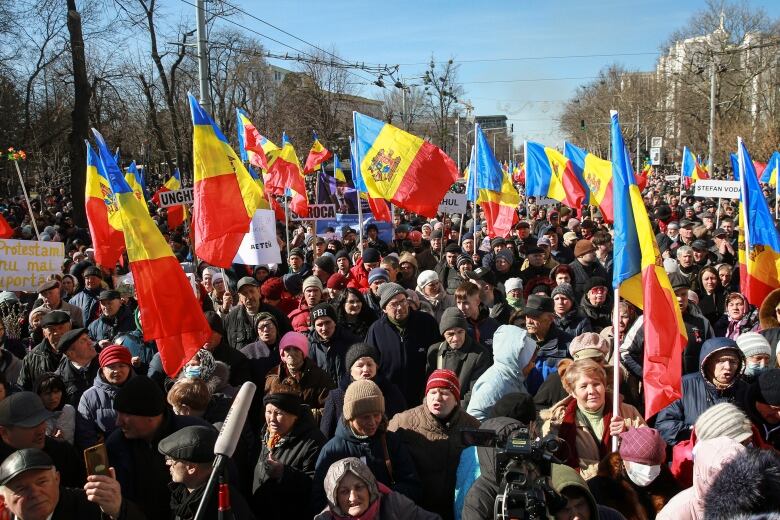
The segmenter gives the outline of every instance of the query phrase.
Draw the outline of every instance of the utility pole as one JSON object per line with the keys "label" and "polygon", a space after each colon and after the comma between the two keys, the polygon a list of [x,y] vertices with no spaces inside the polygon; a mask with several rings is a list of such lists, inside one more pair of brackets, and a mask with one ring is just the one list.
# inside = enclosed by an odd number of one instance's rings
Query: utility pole
{"label": "utility pole", "polygon": [[212,107],[210,105],[209,84],[208,79],[209,75],[208,50],[206,35],[205,8],[205,0],[197,0],[196,12],[197,30],[198,73],[199,77],[199,102],[202,107],[206,108],[213,113]]}
{"label": "utility pole", "polygon": [[636,130],[636,172],[638,173],[640,170],[640,116],[639,109],[637,109]]}
{"label": "utility pole", "polygon": [[460,147],[460,116],[458,112],[456,118],[456,127],[457,149],[457,161],[458,171],[460,175],[461,170]]}
{"label": "utility pole", "polygon": [[714,144],[715,138],[716,98],[717,65],[713,56],[711,67],[710,103],[710,122],[708,136],[708,169],[711,176],[713,171]]}

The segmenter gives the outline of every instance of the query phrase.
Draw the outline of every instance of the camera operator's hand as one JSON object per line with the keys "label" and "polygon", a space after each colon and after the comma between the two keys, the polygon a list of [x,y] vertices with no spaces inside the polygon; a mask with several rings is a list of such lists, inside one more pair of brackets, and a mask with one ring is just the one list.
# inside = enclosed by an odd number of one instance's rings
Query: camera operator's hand
{"label": "camera operator's hand", "polygon": [[610,436],[616,436],[625,431],[626,431],[625,421],[621,416],[616,416],[611,419],[610,425]]}

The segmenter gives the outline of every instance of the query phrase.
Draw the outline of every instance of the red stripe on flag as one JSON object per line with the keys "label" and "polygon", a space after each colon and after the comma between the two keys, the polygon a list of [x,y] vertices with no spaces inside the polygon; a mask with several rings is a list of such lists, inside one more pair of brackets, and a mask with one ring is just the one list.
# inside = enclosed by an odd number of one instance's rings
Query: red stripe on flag
{"label": "red stripe on flag", "polygon": [[405,173],[403,178],[391,200],[394,204],[426,217],[435,217],[438,207],[446,192],[458,177],[457,165],[440,149],[428,142],[424,142]]}
{"label": "red stripe on flag", "polygon": [[[195,183],[194,190],[194,200],[201,202],[194,205],[193,222],[196,229],[196,255],[217,267],[229,268],[241,242],[249,227],[250,218],[247,214],[235,175],[220,175],[206,178]],[[200,215],[200,211],[207,211],[214,218],[206,219]],[[201,209],[201,205],[209,208]]]}
{"label": "red stripe on flag", "polygon": [[102,199],[92,197],[88,197],[85,203],[88,220],[88,224],[93,243],[95,260],[97,264],[110,269],[114,268],[121,255],[125,248],[124,236],[122,232],[115,229],[109,224],[107,210],[105,203]]}

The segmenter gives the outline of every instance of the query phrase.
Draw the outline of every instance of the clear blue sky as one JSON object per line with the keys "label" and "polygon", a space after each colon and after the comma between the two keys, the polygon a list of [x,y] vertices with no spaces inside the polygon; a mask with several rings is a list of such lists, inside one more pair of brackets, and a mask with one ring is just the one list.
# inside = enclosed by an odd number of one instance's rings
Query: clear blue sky
{"label": "clear blue sky", "polygon": [[[545,81],[497,82],[503,80],[551,78],[590,78],[605,66],[618,62],[631,69],[653,70],[661,44],[694,13],[705,6],[704,0],[555,0],[539,1],[517,0],[473,1],[451,0],[397,0],[390,2],[343,0],[330,1],[292,0],[282,4],[257,0],[227,0],[249,12],[321,48],[334,49],[346,60],[401,65],[401,73],[406,77],[419,76],[432,54],[438,59],[474,60],[605,54],[613,56],[462,63],[459,76],[467,91],[464,98],[473,102],[477,115],[506,114],[514,125],[516,143],[526,138],[557,146],[561,140],[555,119],[563,103],[585,79]],[[304,50],[306,45],[238,13],[234,18],[258,31]],[[763,7],[773,19],[780,16],[780,3],[776,0],[751,0],[749,5]],[[280,44],[265,40],[265,47],[272,52],[293,52]],[[363,96],[379,98],[382,94],[378,87],[367,86],[362,91]],[[278,65],[293,69],[295,63],[285,62]],[[614,55],[648,53],[628,56]]]}

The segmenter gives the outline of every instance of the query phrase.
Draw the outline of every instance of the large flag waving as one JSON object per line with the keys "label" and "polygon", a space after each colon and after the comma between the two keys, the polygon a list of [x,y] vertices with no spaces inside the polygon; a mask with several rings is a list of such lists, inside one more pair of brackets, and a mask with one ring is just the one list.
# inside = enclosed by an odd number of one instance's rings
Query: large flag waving
{"label": "large flag waving", "polygon": [[356,156],[355,143],[351,135],[350,138],[350,155],[351,173],[354,186],[358,194],[357,204],[362,204],[361,199],[365,198],[367,201],[372,214],[376,221],[392,222],[392,218],[387,204],[385,200],[371,197],[369,194],[356,160]]}
{"label": "large flag waving", "polygon": [[568,142],[564,146],[564,154],[571,162],[574,173],[585,189],[585,199],[589,204],[598,206],[606,222],[611,224],[614,220],[612,165],[610,161],[602,159]]}
{"label": "large flag waving", "polygon": [[303,173],[306,174],[312,173],[320,167],[320,165],[328,160],[333,156],[332,152],[322,145],[319,140],[316,132],[313,133],[314,142],[308,156],[304,166]]}
{"label": "large flag waving", "polygon": [[181,368],[203,345],[210,335],[211,331],[190,284],[180,264],[149,214],[146,205],[138,200],[113,159],[101,135],[93,129],[98,146],[100,158],[116,197],[117,212],[120,216],[125,237],[130,267],[133,276],[145,341],[156,340],[165,372],[173,379]]}
{"label": "large flag waving", "polygon": [[777,179],[780,172],[780,152],[774,151],[762,172],[760,181],[763,183],[767,183],[773,186],[777,186]]}
{"label": "large flag waving", "polygon": [[708,179],[709,176],[704,168],[700,164],[693,152],[689,150],[687,146],[685,146],[683,152],[681,170],[683,179],[689,184],[701,179]]}
{"label": "large flag waving", "polygon": [[615,219],[614,226],[615,233],[613,287],[620,288],[620,296],[643,310],[644,344],[643,378],[645,397],[645,415],[649,418],[681,396],[682,354],[687,342],[686,331],[676,297],[664,268],[649,217],[631,167],[631,162],[622,136],[617,113],[613,111],[611,117]]}
{"label": "large flag waving", "polygon": [[273,160],[280,149],[276,145],[260,134],[254,125],[249,119],[247,113],[241,108],[236,108],[238,124],[237,129],[239,146],[239,150],[242,160],[249,163],[253,166],[264,170],[268,170],[269,165]]}
{"label": "large flag waving", "polygon": [[544,146],[538,143],[527,141],[525,154],[526,160],[526,195],[531,196],[542,196],[551,198],[558,201],[578,211],[586,197],[586,192],[577,177],[570,160],[558,151],[552,148]]}
{"label": "large flag waving", "polygon": [[369,196],[387,200],[400,207],[427,217],[434,217],[445,194],[456,180],[458,176],[457,165],[441,149],[422,139],[376,119],[354,112],[353,116],[357,159]]}
{"label": "large flag waving", "polygon": [[286,133],[283,133],[282,147],[269,167],[269,174],[267,178],[266,186],[272,193],[292,196],[290,207],[297,215],[304,217],[308,216],[308,201],[306,191],[305,181],[297,155]]}
{"label": "large flag waving", "polygon": [[88,142],[85,141],[87,153],[86,188],[85,199],[86,211],[90,233],[95,251],[95,260],[97,264],[109,268],[114,268],[125,248],[125,241],[122,229],[121,219],[119,215],[116,200],[107,176],[99,159]]}
{"label": "large flag waving", "polygon": [[[185,222],[186,210],[184,204],[180,205],[170,206],[167,209],[167,221],[169,230],[174,230]],[[182,187],[180,173],[177,167],[174,171],[172,175],[158,191],[153,195],[152,200],[155,204],[159,204],[159,194],[163,192],[179,190]]]}
{"label": "large flag waving", "polygon": [[227,139],[192,94],[188,94],[194,127],[193,132],[194,196],[193,223],[195,234],[195,251],[198,257],[214,266],[229,267],[249,227],[253,215],[262,202],[262,192],[230,145]]}
{"label": "large flag waving", "polygon": [[[508,171],[499,167],[498,162],[477,124],[478,133],[483,139],[478,138],[474,147],[474,152],[469,164],[469,177],[466,181],[472,190],[476,190],[476,202],[483,210],[485,214],[485,223],[489,236],[507,237],[518,218],[516,210],[519,203],[519,195],[512,183]],[[483,186],[494,186],[498,185],[498,191]]]}
{"label": "large flag waving", "polygon": [[475,156],[475,164],[474,171],[470,171],[470,175],[474,174],[474,181],[476,189],[485,189],[497,192],[501,192],[503,180],[502,168],[489,145],[486,137],[479,124],[475,124],[475,142],[474,146]]}
{"label": "large flag waving", "polygon": [[755,172],[755,168],[742,138],[738,138],[738,147],[737,158],[741,188],[740,228],[738,253],[740,268],[740,290],[752,305],[759,306],[770,292],[780,286],[780,239]]}

